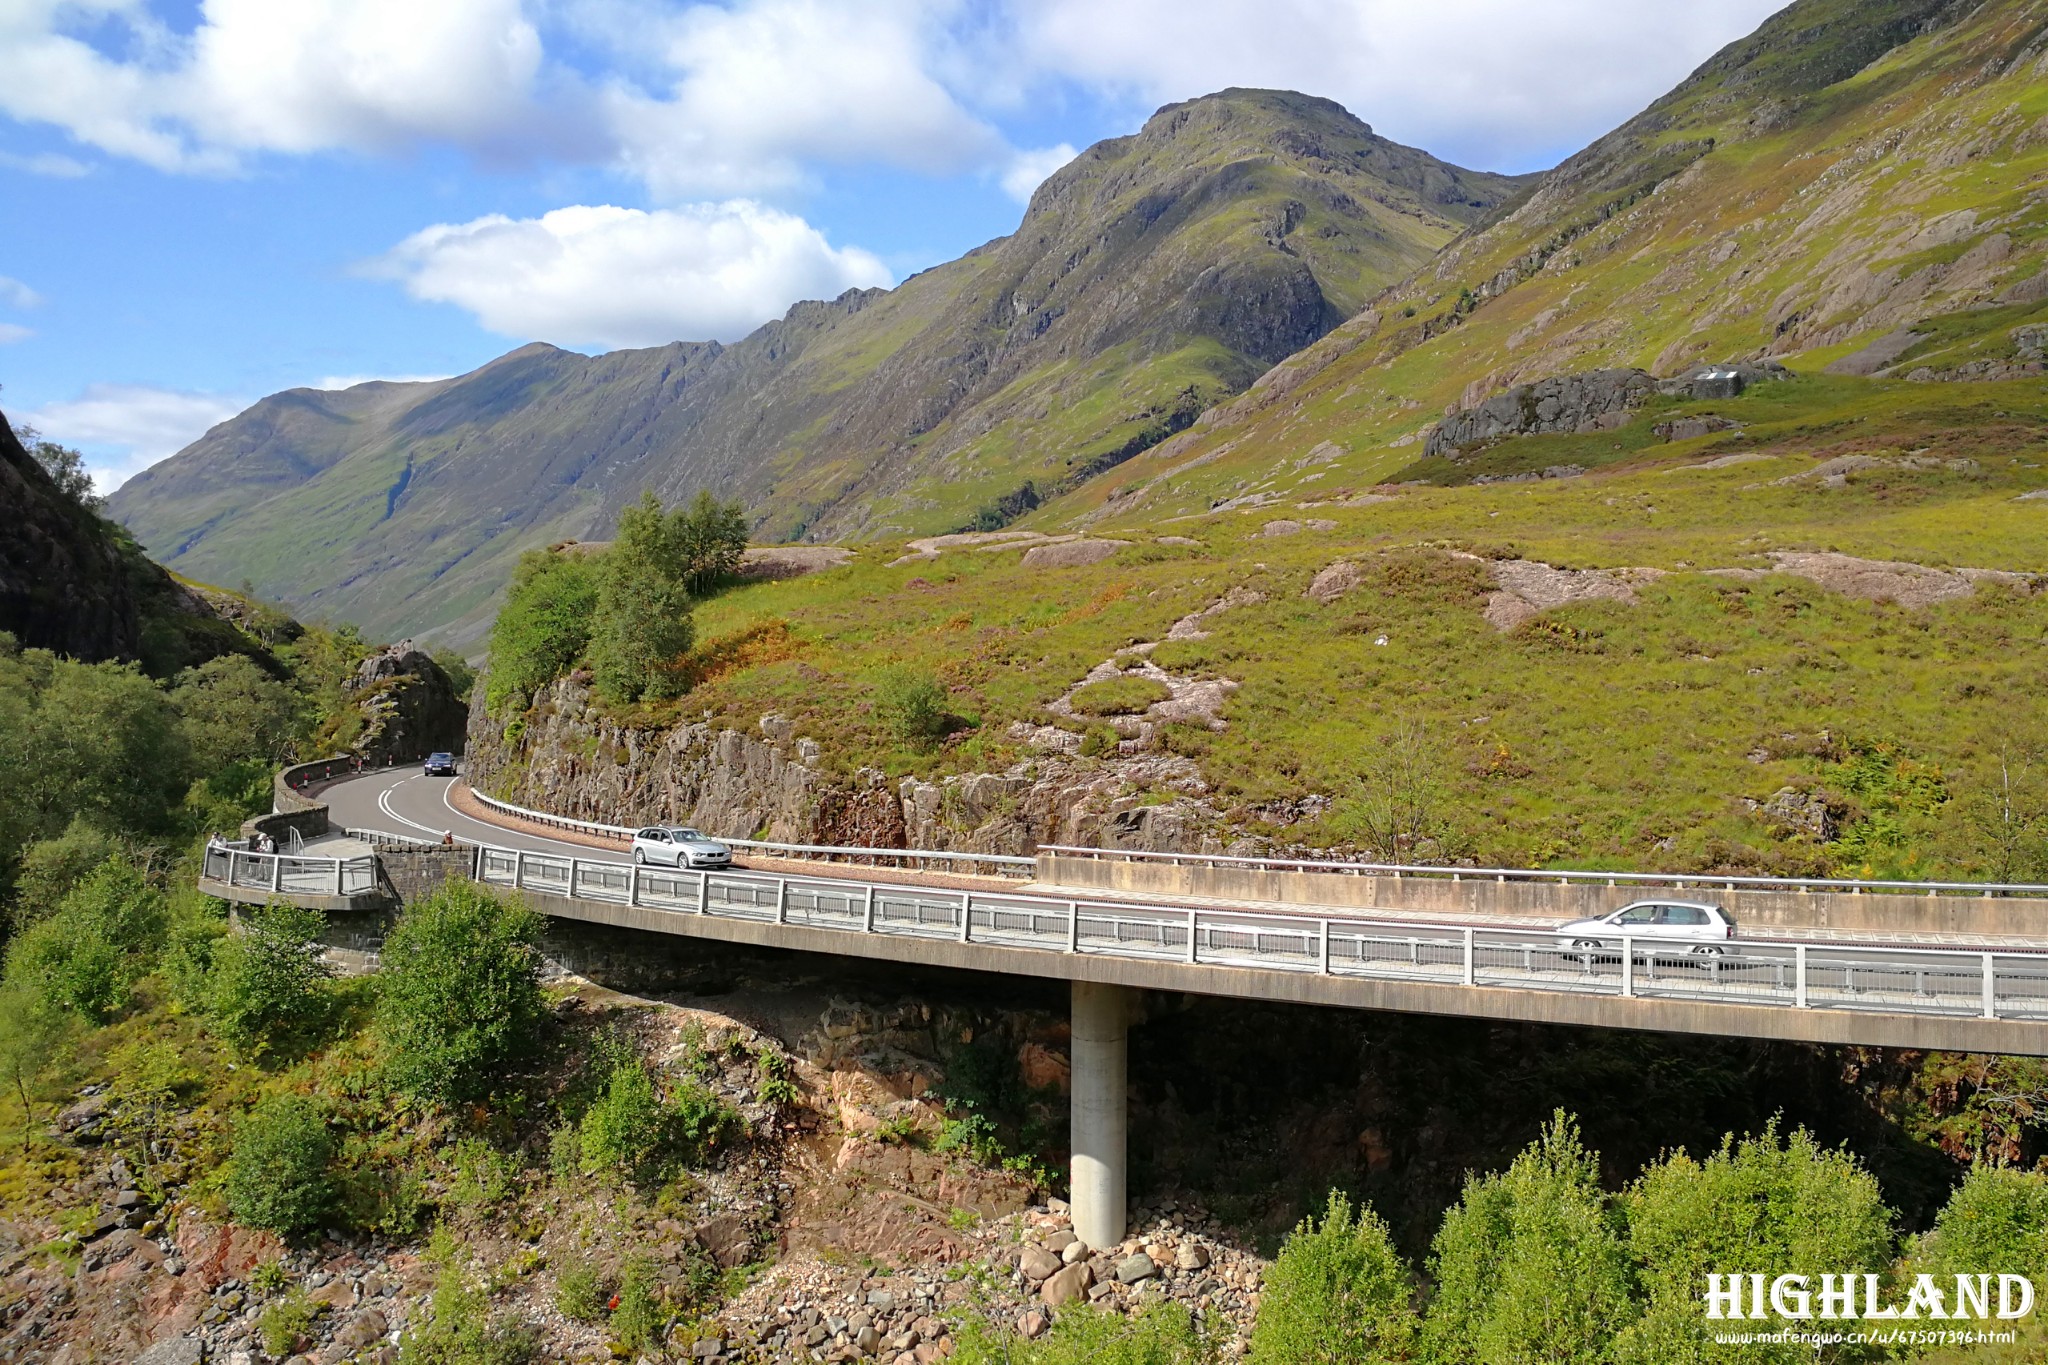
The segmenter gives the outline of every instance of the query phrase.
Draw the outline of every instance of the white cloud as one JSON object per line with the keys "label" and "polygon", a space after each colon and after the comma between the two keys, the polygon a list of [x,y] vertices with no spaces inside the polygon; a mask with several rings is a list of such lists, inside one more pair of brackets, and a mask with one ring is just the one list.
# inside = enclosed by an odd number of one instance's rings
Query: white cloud
{"label": "white cloud", "polygon": [[1704,6],[1689,0],[1515,0],[1180,0],[1007,0],[1013,60],[1023,68],[1153,104],[1193,97],[1232,85],[1294,89],[1335,99],[1388,134],[1452,158],[1520,168],[1603,133],[1667,90],[1719,46],[1753,29],[1784,0],[1736,0]]}
{"label": "white cloud", "polygon": [[0,167],[50,178],[81,178],[91,173],[91,167],[71,157],[52,153],[29,155],[0,152]]}
{"label": "white cloud", "polygon": [[111,492],[132,475],[182,449],[218,423],[240,412],[246,402],[218,395],[123,384],[93,384],[76,399],[51,403],[27,414],[27,420],[49,439],[82,449],[100,492]]}
{"label": "white cloud", "polygon": [[667,92],[653,97],[623,80],[612,83],[606,101],[623,164],[643,178],[658,196],[749,193],[802,183],[811,164],[879,163],[940,175],[998,163],[1007,152],[1001,135],[966,109],[932,73],[951,8],[940,0],[875,0],[856,6],[825,0],[746,0],[732,7],[693,5],[664,27],[658,46],[675,77]]}
{"label": "white cloud", "polygon": [[173,34],[151,15],[145,0],[8,0],[0,5],[0,110],[20,120],[53,124],[86,144],[166,170],[215,173],[235,170],[243,153],[254,151],[300,153],[331,148],[379,149],[420,141],[487,143],[539,127],[528,98],[544,57],[539,33],[513,0],[203,0],[199,24],[188,34]]}
{"label": "white cloud", "polygon": [[1077,155],[1077,149],[1065,142],[1052,147],[1017,153],[1000,177],[1000,184],[1007,194],[1021,203],[1028,203],[1032,194],[1041,183]]}
{"label": "white cloud", "polygon": [[483,327],[510,337],[613,347],[658,345],[681,339],[736,339],[803,298],[830,297],[850,287],[888,285],[892,277],[878,258],[858,248],[835,248],[803,219],[744,200],[652,211],[605,206],[572,206],[520,221],[496,215],[461,224],[436,225],[407,238],[371,268],[398,279],[416,299],[456,304],[474,314]]}
{"label": "white cloud", "polygon": [[33,308],[41,305],[42,299],[37,292],[19,280],[0,275],[0,305],[24,309]]}
{"label": "white cloud", "polygon": [[16,324],[0,322],[0,345],[17,343],[28,339],[35,334],[32,329]]}

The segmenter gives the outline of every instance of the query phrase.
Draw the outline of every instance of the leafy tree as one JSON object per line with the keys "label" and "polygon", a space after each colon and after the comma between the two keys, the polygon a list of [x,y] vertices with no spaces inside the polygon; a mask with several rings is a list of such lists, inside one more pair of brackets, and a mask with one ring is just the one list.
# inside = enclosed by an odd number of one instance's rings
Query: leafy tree
{"label": "leafy tree", "polygon": [[568,671],[588,646],[597,601],[599,578],[596,563],[588,556],[536,549],[523,556],[514,570],[505,605],[494,622],[490,641],[487,703],[494,711],[515,694],[531,694]]}
{"label": "leafy tree", "polygon": [[24,1117],[21,1132],[24,1152],[29,1150],[31,1135],[35,1128],[37,1084],[56,1062],[68,1037],[77,1027],[75,1016],[31,981],[17,980],[12,972],[0,986],[0,1077],[20,1105]]}
{"label": "leafy tree", "polygon": [[944,737],[952,723],[948,708],[949,696],[944,686],[928,671],[905,666],[886,670],[876,677],[874,688],[874,704],[876,712],[898,738],[917,747],[929,747]]}
{"label": "leafy tree", "polygon": [[377,1026],[390,1052],[390,1074],[400,1088],[420,1098],[451,1104],[487,1094],[502,1070],[531,1052],[546,1006],[538,981],[541,916],[474,883],[454,880],[405,910],[383,948]]}
{"label": "leafy tree", "polygon": [[476,671],[464,656],[452,649],[438,648],[431,651],[431,657],[448,677],[459,700],[468,703],[477,675]]}
{"label": "leafy tree", "polygon": [[106,499],[97,494],[82,452],[43,438],[35,427],[17,422],[12,428],[16,437],[24,448],[50,476],[62,493],[80,506],[96,514],[103,511]]}
{"label": "leafy tree", "polygon": [[1944,1277],[1960,1274],[2022,1274],[2038,1276],[2048,1261],[2048,1174],[1981,1164],[1972,1167],[1916,1249],[1914,1269]]}
{"label": "leafy tree", "polygon": [[213,954],[213,975],[208,1004],[215,1031],[236,1050],[248,1055],[305,1033],[322,1019],[327,1003],[321,986],[334,974],[322,958],[325,917],[320,911],[277,901],[244,913],[241,932],[221,939]]}
{"label": "leafy tree", "polygon": [[10,926],[17,933],[54,913],[61,902],[88,874],[109,860],[124,856],[127,851],[122,841],[81,816],[73,819],[60,836],[29,844],[21,853]]}
{"label": "leafy tree", "polygon": [[1629,1267],[1617,1220],[1609,1210],[1597,1182],[1597,1157],[1583,1147],[1576,1122],[1559,1110],[1536,1141],[1519,1155],[1506,1172],[1468,1179],[1461,1202],[1447,1213],[1432,1246],[1431,1269],[1437,1291],[1424,1320],[1423,1357],[1440,1365],[1569,1365],[1607,1360],[1614,1337],[1633,1315]]}
{"label": "leafy tree", "polygon": [[206,773],[244,763],[275,764],[292,756],[303,725],[303,704],[297,690],[273,677],[246,655],[231,654],[212,659],[179,675],[169,699],[180,715],[188,747],[200,771]]}
{"label": "leafy tree", "polygon": [[717,501],[708,490],[701,490],[687,507],[678,507],[668,514],[665,529],[665,569],[692,597],[705,597],[739,570],[747,544],[748,528],[743,504],[736,502]]}
{"label": "leafy tree", "polygon": [[662,1142],[663,1109],[652,1079],[638,1057],[621,1057],[614,1065],[603,1094],[586,1111],[580,1126],[580,1147],[583,1169],[588,1173],[636,1169],[652,1157]]}
{"label": "leafy tree", "polygon": [[1795,1343],[1715,1344],[1698,1300],[1709,1273],[1743,1273],[1819,1275],[1882,1272],[1892,1258],[1891,1216],[1876,1181],[1849,1152],[1821,1149],[1808,1132],[1798,1130],[1781,1140],[1774,1123],[1761,1134],[1736,1141],[1732,1135],[1703,1162],[1680,1150],[1645,1170],[1622,1199],[1629,1227],[1629,1249],[1648,1302],[1645,1320],[1631,1328],[1618,1350],[1622,1358],[1649,1361],[1704,1359],[1750,1362],[1805,1361],[1815,1358],[1812,1347]]}
{"label": "leafy tree", "polygon": [[336,1192],[328,1170],[336,1152],[323,1109],[314,1099],[285,1094],[262,1102],[237,1125],[224,1183],[229,1210],[239,1222],[291,1236],[318,1227],[334,1207]]}
{"label": "leafy tree", "polygon": [[606,557],[589,655],[596,689],[607,701],[617,704],[678,696],[686,689],[686,679],[679,666],[694,640],[689,597],[681,585],[647,561],[635,558],[617,545]]}
{"label": "leafy tree", "polygon": [[1320,1225],[1312,1215],[1296,1226],[1264,1280],[1251,1345],[1254,1365],[1367,1365],[1408,1360],[1418,1327],[1410,1275],[1393,1245],[1387,1226],[1368,1206],[1355,1212],[1345,1194],[1332,1190]]}
{"label": "leafy tree", "polygon": [[72,1011],[91,1023],[102,1023],[127,1004],[133,984],[152,967],[151,952],[160,942],[166,911],[164,896],[133,865],[113,858],[100,865],[63,898],[55,913],[31,927],[10,945],[6,963],[6,981],[39,994],[46,1002]]}

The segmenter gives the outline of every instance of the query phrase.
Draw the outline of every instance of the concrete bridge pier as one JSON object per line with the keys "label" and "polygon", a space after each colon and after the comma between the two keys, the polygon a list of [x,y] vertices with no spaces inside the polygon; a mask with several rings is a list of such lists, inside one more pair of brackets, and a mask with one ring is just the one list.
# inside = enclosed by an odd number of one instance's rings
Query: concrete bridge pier
{"label": "concrete bridge pier", "polygon": [[1127,1223],[1126,1184],[1127,1106],[1127,1037],[1131,989],[1076,980],[1071,983],[1071,1077],[1070,1188],[1074,1234],[1092,1248],[1112,1247],[1123,1240]]}

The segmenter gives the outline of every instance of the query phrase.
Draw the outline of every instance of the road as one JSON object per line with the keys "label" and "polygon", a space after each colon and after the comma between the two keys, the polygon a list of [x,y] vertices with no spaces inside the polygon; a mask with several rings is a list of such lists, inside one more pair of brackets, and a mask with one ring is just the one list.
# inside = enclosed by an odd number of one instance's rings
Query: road
{"label": "road", "polygon": [[528,851],[567,854],[579,857],[623,857],[614,850],[605,850],[583,842],[533,834],[478,820],[462,813],[449,801],[449,790],[458,779],[425,776],[416,765],[375,772],[331,785],[316,795],[329,806],[329,822],[337,828],[365,829],[435,841],[450,833],[457,839]]}

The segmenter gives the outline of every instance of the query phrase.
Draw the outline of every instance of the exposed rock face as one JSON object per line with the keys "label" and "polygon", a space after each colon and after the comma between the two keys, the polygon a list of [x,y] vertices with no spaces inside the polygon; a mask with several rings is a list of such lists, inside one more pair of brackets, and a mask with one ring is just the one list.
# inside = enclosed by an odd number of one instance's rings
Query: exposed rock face
{"label": "exposed rock face", "polygon": [[355,747],[369,761],[414,761],[436,751],[458,751],[462,746],[467,714],[447,673],[411,640],[404,640],[378,651],[360,664],[350,689],[365,715],[365,728]]}
{"label": "exposed rock face", "polygon": [[0,417],[0,508],[5,508],[9,525],[0,537],[0,629],[12,633],[23,646],[43,648],[86,661],[138,657],[140,641],[140,615],[136,592],[123,557],[92,512],[67,498],[16,438],[4,417]]}
{"label": "exposed rock face", "polygon": [[1054,752],[999,773],[892,780],[870,768],[848,777],[815,766],[819,747],[778,716],[763,717],[761,737],[700,722],[664,730],[632,730],[601,714],[583,685],[564,679],[544,692],[515,735],[484,710],[480,686],[469,719],[467,773],[472,785],[504,800],[576,818],[627,825],[661,818],[686,822],[718,835],[794,842],[1029,855],[1041,843],[1085,844],[1159,851],[1222,851],[1223,816],[1206,800],[1209,790],[1193,761],[1172,754],[1118,754],[1093,762]]}
{"label": "exposed rock face", "polygon": [[1654,381],[1644,370],[1608,369],[1550,378],[1511,388],[1487,398],[1476,407],[1450,412],[1426,438],[1425,456],[1451,454],[1468,447],[1509,437],[1544,433],[1589,431],[1618,426],[1657,389]]}

